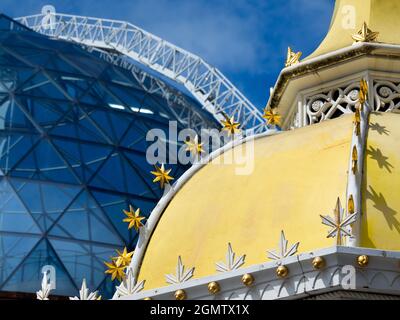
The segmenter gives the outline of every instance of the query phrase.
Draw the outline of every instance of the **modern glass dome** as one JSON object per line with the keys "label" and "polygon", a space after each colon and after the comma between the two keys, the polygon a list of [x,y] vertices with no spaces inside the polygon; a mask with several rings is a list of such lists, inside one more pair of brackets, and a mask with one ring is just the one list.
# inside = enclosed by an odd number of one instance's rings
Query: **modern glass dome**
{"label": "modern glass dome", "polygon": [[[85,277],[90,290],[100,289],[105,296],[111,287],[103,262],[115,255],[115,249],[133,248],[138,234],[133,229],[129,232],[122,211],[130,204],[148,216],[162,194],[158,185],[152,183],[151,165],[146,162],[146,132],[153,127],[168,131],[168,120],[178,120],[172,106],[162,96],[145,92],[129,71],[116,67],[77,45],[68,42],[52,40],[27,29],[5,16],[0,16],[0,291],[35,292],[40,288],[42,266],[50,265],[56,268],[56,288],[52,293],[60,295],[75,295]],[[201,106],[189,97],[183,94],[186,99],[210,127],[218,126],[211,116],[201,110]],[[178,177],[188,168],[175,164],[172,173],[173,177]]]}

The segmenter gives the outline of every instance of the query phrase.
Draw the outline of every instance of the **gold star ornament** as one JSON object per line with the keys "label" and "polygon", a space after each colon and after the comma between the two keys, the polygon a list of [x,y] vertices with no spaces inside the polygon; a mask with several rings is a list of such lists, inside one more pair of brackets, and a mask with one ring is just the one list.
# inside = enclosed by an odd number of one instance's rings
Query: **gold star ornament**
{"label": "gold star ornament", "polygon": [[125,267],[130,265],[134,251],[128,252],[126,246],[122,252],[121,252],[118,250],[116,250],[118,255],[117,257],[112,258],[116,265],[118,266],[122,266]]}
{"label": "gold star ornament", "polygon": [[155,166],[155,171],[151,171],[151,172],[155,177],[153,180],[154,183],[159,182],[161,188],[164,188],[165,184],[170,184],[170,181],[174,179],[173,177],[169,175],[172,169],[165,170],[164,164],[161,164],[161,167]]}
{"label": "gold star ornament", "polygon": [[380,32],[373,32],[370,28],[369,30],[368,26],[366,22],[364,22],[361,29],[355,34],[352,35],[352,39],[354,40],[354,43],[363,42],[374,42],[377,40],[379,33]]}
{"label": "gold star ornament", "polygon": [[131,229],[133,227],[136,231],[140,230],[138,229],[143,226],[142,220],[146,218],[142,216],[140,216],[140,211],[139,207],[135,212],[131,205],[129,205],[129,211],[125,210],[123,210],[124,214],[128,217],[122,220],[125,222],[129,223],[128,228],[129,229]]}
{"label": "gold star ornament", "polygon": [[359,98],[359,102],[361,106],[366,102],[368,95],[368,85],[366,80],[365,79],[361,79],[360,84]]}
{"label": "gold star ornament", "polygon": [[229,117],[225,117],[226,119],[222,121],[223,127],[222,131],[226,131],[228,132],[228,136],[235,135],[235,134],[240,132],[241,131],[239,127],[240,127],[240,123],[239,122],[235,122],[234,117],[228,118]]}
{"label": "gold star ornament", "polygon": [[281,123],[281,115],[274,109],[268,107],[264,109],[264,111],[263,118],[267,120],[267,125],[280,125]]}
{"label": "gold star ornament", "polygon": [[113,260],[111,263],[107,262],[104,262],[104,263],[108,268],[105,272],[106,274],[110,274],[111,276],[111,280],[114,281],[114,279],[119,279],[117,280],[121,281],[125,278],[125,274],[124,269],[127,267],[120,265],[118,266],[116,262],[116,261]]}
{"label": "gold star ornament", "polygon": [[293,52],[291,48],[289,47],[288,47],[286,63],[285,62],[285,67],[293,66],[294,65],[299,63],[300,61],[301,55],[302,57],[302,52]]}
{"label": "gold star ornament", "polygon": [[203,148],[203,143],[199,143],[198,141],[198,137],[197,134],[193,140],[185,141],[186,146],[187,144],[186,151],[188,151],[193,155],[198,156],[196,155],[200,155],[205,152]]}

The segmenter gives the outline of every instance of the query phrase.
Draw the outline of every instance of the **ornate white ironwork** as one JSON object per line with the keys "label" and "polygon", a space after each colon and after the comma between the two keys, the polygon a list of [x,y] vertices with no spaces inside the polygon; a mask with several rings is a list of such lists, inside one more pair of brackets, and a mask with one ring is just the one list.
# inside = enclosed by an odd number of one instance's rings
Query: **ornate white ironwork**
{"label": "ornate white ironwork", "polygon": [[166,282],[170,284],[177,284],[185,282],[192,278],[194,273],[195,268],[193,267],[188,270],[185,271],[185,267],[182,262],[180,255],[178,258],[178,263],[176,269],[176,273],[175,275],[171,274],[166,275]]}
{"label": "ornate white ironwork", "polygon": [[245,129],[253,129],[255,133],[267,130],[261,112],[255,107],[251,103],[219,70],[209,65],[201,58],[166,41],[127,22],[79,16],[56,13],[53,6],[45,6],[40,14],[17,18],[16,20],[37,32],[52,37],[72,41],[89,46],[115,51],[141,63],[171,79],[184,85],[203,106],[219,120],[223,120],[223,113],[233,116],[240,122]]}
{"label": "ornate white ironwork", "polygon": [[388,112],[395,110],[400,108],[400,81],[378,80],[373,81],[373,91],[374,99],[375,111]]}
{"label": "ornate white ironwork", "polygon": [[280,260],[293,255],[297,253],[298,247],[300,243],[298,242],[297,242],[290,246],[289,250],[288,247],[288,240],[286,240],[285,236],[284,231],[281,231],[281,235],[279,244],[279,248],[276,250],[271,250],[267,251],[267,255],[269,259],[276,260]]}
{"label": "ornate white ironwork", "polygon": [[98,300],[97,293],[97,291],[93,292],[89,292],[89,289],[87,288],[86,281],[87,280],[83,279],[82,284],[82,286],[79,292],[79,297],[75,296],[76,297],[72,297],[68,298],[71,300]]}
{"label": "ornate white ironwork", "polygon": [[235,270],[241,267],[245,262],[245,255],[241,255],[237,260],[235,257],[235,253],[232,248],[231,243],[228,243],[228,250],[226,256],[226,263],[222,262],[220,262],[216,263],[216,270],[219,272],[225,272]]}
{"label": "ornate white ironwork", "polygon": [[52,288],[51,289],[51,284],[47,275],[47,272],[44,272],[41,284],[41,290],[40,290],[36,292],[37,298],[39,300],[49,300],[49,298],[48,297]]}
{"label": "ornate white ironwork", "polygon": [[303,126],[321,122],[329,119],[336,118],[344,114],[354,113],[358,101],[359,87],[359,82],[362,77],[368,78],[369,94],[371,98],[367,102],[370,111],[385,112],[393,112],[400,109],[400,75],[395,79],[391,76],[385,79],[385,75],[379,74],[369,73],[358,76],[352,80],[331,86],[318,92],[308,93],[299,93],[300,99],[297,101],[298,105],[298,111],[292,115],[292,128],[302,127]]}
{"label": "ornate white ironwork", "polygon": [[137,282],[135,276],[134,278],[134,273],[130,267],[128,267],[128,269],[126,273],[126,277],[120,285],[116,287],[116,292],[118,297],[136,294],[143,290],[145,282],[145,280],[143,280],[139,282]]}
{"label": "ornate white ironwork", "polygon": [[307,119],[307,124],[314,124],[328,119],[335,118],[343,114],[353,113],[355,111],[355,107],[358,100],[359,88],[359,82],[355,82],[348,85],[334,88],[306,97],[305,104]]}

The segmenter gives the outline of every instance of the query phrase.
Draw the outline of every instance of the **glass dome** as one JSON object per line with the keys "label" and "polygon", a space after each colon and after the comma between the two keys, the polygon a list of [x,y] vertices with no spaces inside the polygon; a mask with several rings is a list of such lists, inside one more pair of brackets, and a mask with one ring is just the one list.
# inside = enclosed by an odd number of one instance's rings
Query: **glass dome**
{"label": "glass dome", "polygon": [[[130,205],[141,208],[142,215],[148,216],[162,194],[158,185],[152,183],[151,165],[146,162],[146,132],[152,128],[159,128],[168,132],[168,120],[179,120],[168,102],[160,95],[147,93],[129,71],[115,66],[75,44],[50,39],[35,33],[4,16],[0,16],[0,291],[35,292],[40,288],[42,266],[51,265],[56,269],[56,288],[52,293],[56,295],[75,295],[85,277],[90,290],[100,289],[106,296],[110,294],[110,281],[105,274],[104,261],[115,255],[115,249],[133,248],[138,234],[133,229],[128,231],[122,211]],[[201,110],[201,106],[188,96],[182,93],[186,99],[210,127],[217,127],[215,120]],[[179,177],[187,167],[175,165],[172,172],[173,177]]]}

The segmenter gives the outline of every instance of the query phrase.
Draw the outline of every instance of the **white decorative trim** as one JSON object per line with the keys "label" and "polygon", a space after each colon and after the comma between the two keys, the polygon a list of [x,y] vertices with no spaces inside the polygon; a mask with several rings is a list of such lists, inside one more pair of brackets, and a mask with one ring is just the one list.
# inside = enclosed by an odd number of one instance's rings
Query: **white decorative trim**
{"label": "white decorative trim", "polygon": [[145,282],[145,280],[143,280],[138,283],[137,282],[133,275],[133,273],[130,267],[128,267],[128,269],[126,273],[126,277],[120,285],[116,287],[116,292],[117,296],[121,297],[122,296],[133,295],[143,290]]}
{"label": "white decorative trim", "polygon": [[287,257],[295,255],[297,252],[300,242],[298,242],[294,243],[288,250],[288,241],[285,236],[284,232],[282,229],[279,244],[279,248],[276,250],[268,250],[267,253],[268,258],[269,258],[273,260],[281,260]]}
{"label": "white decorative trim", "polygon": [[370,111],[387,112],[392,112],[400,110],[400,73],[392,73],[380,71],[371,71],[369,70],[352,74],[352,75],[324,83],[315,87],[300,91],[297,95],[292,107],[292,112],[288,115],[291,129],[298,128],[331,119],[336,118],[342,114],[354,113],[356,105],[358,101],[359,83],[361,78],[367,79],[369,90],[369,98],[368,103]]}
{"label": "white decorative trim", "polygon": [[[281,131],[270,129],[269,131],[242,139],[236,139],[215,151],[210,154],[199,162],[193,164],[171,187],[162,197],[151,213],[144,227],[139,229],[139,237],[130,265],[133,271],[133,276],[137,278],[141,263],[152,234],[165,209],[177,193],[190,179],[193,176],[202,168],[225,152],[231,150],[237,146],[253,140],[282,133]],[[113,298],[117,298],[115,293]]]}
{"label": "white decorative trim", "polygon": [[[221,290],[218,294],[218,300],[262,300],[285,299],[299,299],[324,293],[346,289],[343,285],[348,284],[349,271],[354,270],[354,286],[345,292],[360,292],[400,296],[400,278],[399,267],[400,251],[386,251],[371,249],[336,246],[285,258],[282,262],[290,271],[288,276],[284,279],[278,278],[275,272],[276,268],[280,263],[276,261],[256,265],[229,272],[221,273],[211,276],[191,280],[181,284],[144,291],[135,295],[122,297],[123,300],[138,300],[150,297],[154,300],[175,300],[174,292],[179,289],[185,290],[188,299],[192,300],[217,299],[214,295],[208,292],[207,284],[214,281],[219,283]],[[316,256],[325,258],[325,267],[316,271],[312,265],[312,261]],[[241,283],[241,277],[246,273],[252,274],[255,280],[251,287],[247,287]],[[358,267],[357,258],[361,255],[367,255],[370,263],[365,267]]]}
{"label": "white decorative trim", "polygon": [[97,293],[97,291],[93,292],[89,292],[89,289],[87,288],[86,281],[87,280],[83,279],[81,288],[79,292],[79,297],[75,296],[76,297],[71,297],[68,299],[73,300],[98,300]]}
{"label": "white decorative trim", "polygon": [[[362,213],[362,192],[361,187],[363,175],[364,162],[364,158],[367,139],[369,117],[370,111],[371,113],[370,103],[374,96],[370,92],[368,95],[369,100],[364,103],[360,110],[360,133],[358,136],[354,125],[348,168],[348,176],[346,196],[346,203],[347,205],[345,210],[348,211],[350,197],[353,196],[354,208],[354,212],[353,214],[358,216],[356,221],[352,225],[352,237],[347,238],[347,245],[350,246],[356,247],[360,246]],[[352,156],[353,148],[356,148],[358,158],[355,172],[353,172],[353,161]],[[372,88],[371,84],[371,80],[367,78],[368,89]]]}

